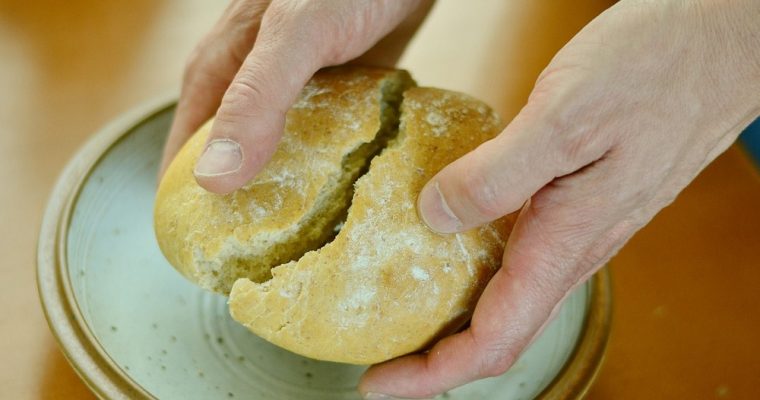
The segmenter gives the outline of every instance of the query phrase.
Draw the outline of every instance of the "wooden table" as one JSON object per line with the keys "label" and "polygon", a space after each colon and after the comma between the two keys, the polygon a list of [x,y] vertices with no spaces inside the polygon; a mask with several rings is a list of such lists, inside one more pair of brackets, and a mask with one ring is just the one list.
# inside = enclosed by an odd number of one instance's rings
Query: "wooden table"
{"label": "wooden table", "polygon": [[[60,353],[40,311],[34,280],[36,236],[46,198],[61,167],[93,131],[131,106],[178,87],[184,58],[224,7],[217,2],[194,0],[137,0],[126,2],[73,0],[68,2],[0,0],[0,158],[0,181],[6,186],[0,197],[0,252],[3,256],[0,302],[5,307],[0,318],[0,399],[93,398]],[[760,398],[760,311],[760,177],[741,150],[733,147],[709,167],[675,202],[638,234],[614,260],[613,274],[615,303],[613,331],[606,362],[588,397],[592,399],[647,399]],[[610,4],[609,0],[589,0],[582,2],[484,0],[467,8],[462,1],[441,0],[402,61],[422,83],[465,91],[489,101],[506,118],[511,118],[524,102],[537,75],[556,50],[589,20]]]}

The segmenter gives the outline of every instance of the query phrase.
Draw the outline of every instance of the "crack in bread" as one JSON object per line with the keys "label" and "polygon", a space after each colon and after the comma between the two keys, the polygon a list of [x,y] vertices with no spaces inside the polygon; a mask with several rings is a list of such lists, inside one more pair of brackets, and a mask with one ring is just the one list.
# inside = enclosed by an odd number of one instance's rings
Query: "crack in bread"
{"label": "crack in bread", "polygon": [[320,71],[307,85],[287,115],[284,137],[273,159],[257,177],[242,189],[224,196],[208,193],[197,185],[191,171],[201,152],[211,125],[206,125],[190,140],[173,161],[159,187],[155,211],[156,234],[162,251],[177,270],[204,288],[228,295],[231,317],[261,337],[292,352],[317,359],[358,364],[373,364],[425,348],[443,335],[453,332],[468,320],[484,286],[498,268],[513,219],[512,215],[457,235],[437,235],[425,227],[416,212],[416,198],[425,183],[448,164],[497,134],[503,124],[488,106],[466,95],[438,89],[414,87],[410,76],[404,71],[342,67]]}
{"label": "crack in bread", "polygon": [[368,173],[359,178],[345,224],[333,241],[297,260],[272,268],[272,280],[260,284],[244,278],[235,282],[229,300],[230,311],[233,318],[264,339],[293,352],[317,359],[357,364],[372,364],[423,349],[438,338],[455,330],[468,319],[483,288],[500,265],[504,245],[512,224],[512,217],[506,217],[476,229],[454,235],[438,235],[426,228],[415,211],[416,198],[423,185],[443,167],[495,135],[501,127],[498,117],[484,104],[463,94],[428,88],[410,88],[403,95],[400,131],[380,155],[373,159]]}
{"label": "crack in bread", "polygon": [[269,279],[271,267],[299,258],[306,252],[320,247],[335,236],[334,228],[344,220],[353,194],[353,183],[366,171],[370,161],[398,130],[398,108],[403,91],[414,84],[406,71],[354,68],[334,68],[319,72],[307,85],[287,115],[284,135],[277,151],[263,171],[245,187],[228,195],[217,195],[205,191],[195,183],[192,169],[204,146],[211,126],[211,120],[189,140],[169,167],[158,189],[155,210],[155,228],[159,246],[170,263],[185,276],[203,288],[227,295],[235,279],[244,277],[260,283]]}

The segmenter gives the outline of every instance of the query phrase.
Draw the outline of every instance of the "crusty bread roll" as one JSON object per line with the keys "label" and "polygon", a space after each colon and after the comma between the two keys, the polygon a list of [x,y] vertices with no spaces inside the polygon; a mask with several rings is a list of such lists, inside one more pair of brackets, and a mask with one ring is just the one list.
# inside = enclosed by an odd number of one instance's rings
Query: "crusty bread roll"
{"label": "crusty bread roll", "polygon": [[[437,235],[425,227],[415,211],[416,198],[423,185],[443,167],[496,134],[502,123],[485,104],[462,94],[431,88],[409,88],[414,84],[405,72],[379,69],[337,68],[320,72],[312,79],[288,114],[284,138],[274,158],[249,185],[224,197],[203,191],[193,180],[192,167],[200,154],[208,132],[208,125],[192,138],[172,162],[159,188],[155,212],[155,229],[161,249],[172,264],[188,278],[207,289],[228,293],[231,316],[256,334],[288,350],[317,359],[358,364],[372,364],[425,348],[437,338],[460,327],[469,317],[482,288],[500,265],[503,247],[512,224],[509,216],[477,229],[454,235]],[[336,237],[333,232],[346,217]]]}

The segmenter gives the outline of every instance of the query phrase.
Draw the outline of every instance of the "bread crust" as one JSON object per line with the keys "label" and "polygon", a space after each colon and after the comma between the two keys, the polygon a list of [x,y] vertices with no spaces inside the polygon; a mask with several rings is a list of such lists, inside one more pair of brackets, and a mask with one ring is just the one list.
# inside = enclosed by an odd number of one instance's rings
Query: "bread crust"
{"label": "bread crust", "polygon": [[258,284],[245,278],[235,281],[228,303],[232,317],[258,335],[277,345],[299,354],[318,359],[357,364],[372,364],[422,349],[468,319],[481,292],[501,263],[503,248],[512,225],[512,216],[506,217],[477,229],[454,235],[438,235],[426,228],[416,213],[416,197],[424,184],[446,165],[495,135],[502,125],[497,116],[483,103],[463,94],[428,88],[411,88],[404,93],[399,136],[378,156],[373,159],[368,173],[359,179],[345,225],[334,240],[318,250],[307,253],[298,260],[275,267],[272,271],[273,279]]}
{"label": "bread crust", "polygon": [[[454,235],[438,235],[427,229],[416,214],[416,198],[425,183],[445,166],[492,137],[503,127],[498,117],[484,103],[462,94],[433,88],[407,88],[414,83],[404,71],[344,67],[322,71],[311,80],[287,115],[283,140],[270,163],[249,185],[226,196],[205,192],[193,179],[192,170],[208,137],[209,122],[183,148],[167,170],[158,191],[155,210],[155,230],[161,250],[175,268],[199,286],[228,295],[231,316],[259,336],[292,352],[318,359],[357,364],[372,364],[422,349],[467,321],[483,288],[501,264],[503,248],[513,222],[511,215],[482,227]],[[376,138],[400,111],[390,99],[404,91],[398,135],[372,160],[368,172],[357,181],[352,194],[350,182],[359,174],[359,159],[372,157],[366,145],[387,145]],[[350,204],[350,209],[340,232],[331,240],[335,219]]]}
{"label": "bread crust", "polygon": [[154,225],[159,246],[170,263],[187,278],[206,289],[227,295],[236,278],[244,277],[260,282],[269,278],[271,267],[301,256],[304,252],[318,247],[334,235],[332,231],[336,222],[345,212],[339,203],[350,201],[352,179],[348,181],[347,173],[358,175],[360,166],[355,164],[348,173],[343,161],[353,152],[376,138],[386,111],[384,101],[388,90],[401,92],[414,83],[405,71],[362,68],[335,68],[321,71],[309,82],[287,114],[284,135],[272,159],[261,173],[244,188],[227,195],[218,195],[207,192],[195,182],[192,171],[208,137],[211,122],[204,125],[186,144],[172,162],[159,186],[154,213]]}

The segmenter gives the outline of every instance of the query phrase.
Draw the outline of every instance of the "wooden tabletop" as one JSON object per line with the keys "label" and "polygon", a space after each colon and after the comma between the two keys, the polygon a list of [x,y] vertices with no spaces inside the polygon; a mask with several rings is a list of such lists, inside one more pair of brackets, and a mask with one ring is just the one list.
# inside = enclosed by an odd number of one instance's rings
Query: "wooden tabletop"
{"label": "wooden tabletop", "polygon": [[[73,0],[69,2],[0,0],[0,170],[0,181],[6,186],[0,197],[0,252],[3,256],[0,301],[4,308],[0,318],[0,398],[19,399],[93,398],[64,359],[46,325],[37,296],[34,277],[36,237],[46,199],[61,168],[92,132],[130,107],[169,91],[177,91],[184,59],[225,6],[219,2],[192,0],[135,0],[127,2]],[[657,399],[760,398],[760,311],[760,176],[740,148],[731,148],[697,178],[672,206],[663,211],[613,259],[614,311],[613,330],[606,361],[589,395],[590,399]],[[479,2],[441,0],[402,61],[422,84],[464,91],[488,101],[509,120],[526,100],[535,78],[554,52],[587,22],[610,4],[611,0],[587,0],[580,2],[483,0]]]}

